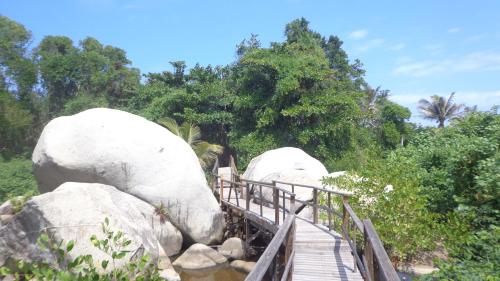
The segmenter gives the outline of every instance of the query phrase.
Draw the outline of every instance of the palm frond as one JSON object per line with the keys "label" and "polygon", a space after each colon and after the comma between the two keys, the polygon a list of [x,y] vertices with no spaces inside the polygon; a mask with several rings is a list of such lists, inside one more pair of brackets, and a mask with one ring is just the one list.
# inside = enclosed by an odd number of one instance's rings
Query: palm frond
{"label": "palm frond", "polygon": [[166,117],[167,118],[162,118],[157,121],[157,123],[163,126],[176,135],[182,138],[183,138],[183,133],[182,135],[181,129],[177,122],[172,118]]}
{"label": "palm frond", "polygon": [[201,141],[201,129],[197,126],[193,124],[185,122],[180,125],[172,118],[163,118],[157,121],[159,124],[165,127],[173,133],[180,137],[189,144],[197,156],[201,165],[204,170],[223,152],[223,147],[219,145],[215,144],[211,144],[205,141]]}
{"label": "palm frond", "polygon": [[438,124],[439,122],[439,127],[443,127],[445,121],[454,117],[460,114],[460,111],[463,106],[462,104],[457,104],[453,102],[455,94],[454,92],[447,98],[440,96],[434,95],[430,97],[430,100],[425,99],[421,99],[418,103],[418,108],[421,114],[424,119],[434,119]]}
{"label": "palm frond", "polygon": [[201,131],[199,127],[195,125],[191,124],[189,124],[189,129],[187,136],[187,141],[189,144],[193,144],[199,141],[201,137]]}
{"label": "palm frond", "polygon": [[193,145],[193,149],[198,157],[200,164],[204,169],[208,167],[217,157],[217,156],[223,152],[223,147],[219,145],[215,144],[211,144],[207,142],[203,141],[200,141]]}

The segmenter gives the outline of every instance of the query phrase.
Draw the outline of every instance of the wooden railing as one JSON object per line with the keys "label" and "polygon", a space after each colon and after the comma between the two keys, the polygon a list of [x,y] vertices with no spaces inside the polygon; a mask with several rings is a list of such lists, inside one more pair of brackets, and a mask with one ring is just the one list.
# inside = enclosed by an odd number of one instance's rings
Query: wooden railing
{"label": "wooden railing", "polygon": [[[355,268],[358,267],[364,280],[373,281],[383,280],[390,281],[399,281],[400,279],[392,264],[374,227],[370,219],[366,219],[361,221],[349,205],[347,200],[343,200],[343,216],[342,233],[343,237],[349,244],[355,259]],[[357,246],[356,241],[356,232],[360,233],[363,238],[363,242],[362,247]]]}
{"label": "wooden railing", "polygon": [[[382,280],[394,281],[400,280],[384,248],[382,243],[369,219],[361,221],[348,203],[349,199],[352,193],[328,189],[329,188],[279,181],[273,181],[274,187],[277,183],[290,186],[293,193],[297,187],[312,189],[313,196],[311,201],[303,201],[295,198],[295,202],[313,207],[313,223],[317,224],[319,220],[319,214],[320,210],[326,211],[328,218],[328,226],[329,230],[335,227],[334,220],[335,217],[340,218],[342,222],[340,226],[343,238],[347,240],[354,258],[354,262],[353,267],[355,271],[359,268],[361,274],[365,280],[375,281]],[[341,209],[342,207],[342,214],[335,209],[332,202],[333,196],[341,196],[342,200]],[[363,244],[357,244],[356,233],[352,234],[356,230],[363,238]],[[324,195],[320,201],[322,192]],[[360,257],[361,251],[363,253]]]}
{"label": "wooden railing", "polygon": [[[342,219],[342,214],[338,211],[333,208],[333,200],[334,196],[340,196],[346,199],[352,195],[353,193],[334,190],[328,188],[302,184],[296,183],[292,183],[281,181],[273,181],[274,185],[278,184],[290,186],[292,192],[295,193],[296,188],[303,188],[312,189],[312,201],[306,201],[300,200],[296,198],[294,202],[313,207],[312,208],[313,213],[312,215],[313,223],[316,224],[319,222],[319,216],[320,210],[326,211],[328,218],[328,226],[329,230],[333,229],[335,216]],[[324,199],[324,204],[320,204],[320,200],[322,193],[325,194]]]}
{"label": "wooden railing", "polygon": [[[291,272],[293,272],[294,243],[295,237],[295,215],[291,215],[287,216],[283,223],[259,259],[251,272],[246,277],[245,281],[259,281],[263,280],[267,273],[272,280],[277,280],[286,281],[291,280]],[[281,279],[278,279],[280,274],[279,265],[279,253],[282,245],[284,245],[284,268],[281,274]]]}
{"label": "wooden railing", "polygon": [[[262,223],[264,227],[266,223],[274,227],[267,228],[276,234],[275,235],[253,269],[245,280],[250,281],[262,281],[267,272],[274,280],[278,280],[280,271],[277,262],[280,247],[285,244],[285,265],[281,274],[281,281],[290,280],[293,266],[295,227],[295,215],[297,208],[297,203],[313,207],[313,223],[318,224],[320,210],[325,211],[328,217],[328,230],[340,228],[343,237],[348,243],[354,258],[354,270],[359,269],[364,280],[373,281],[383,280],[392,281],[400,280],[370,219],[360,220],[349,204],[349,198],[352,193],[327,189],[329,188],[280,181],[266,182],[247,180],[239,177],[232,157],[230,161],[232,175],[230,180],[221,179],[217,174],[215,166],[213,172],[216,184],[219,188],[220,203],[235,205],[235,207],[246,211],[248,216],[252,216],[254,220]],[[296,198],[296,188],[305,188],[312,189],[312,200],[304,201]],[[267,220],[263,213],[263,204],[271,205],[274,210],[274,221]],[[259,205],[259,209],[256,213],[250,209],[251,194],[260,196],[256,201]],[[262,188],[272,188],[273,201],[266,200]],[[335,208],[333,200],[334,196],[340,196],[342,200],[340,205]],[[335,218],[341,219],[341,225],[335,224]],[[278,186],[277,184],[289,186],[289,190]],[[240,198],[242,191],[246,191],[244,198]],[[362,237],[362,243],[358,243],[357,237]],[[226,194],[225,183],[229,187]],[[282,216],[282,222],[280,226],[280,212]],[[231,203],[233,197],[235,204]],[[288,210],[286,205],[289,201]],[[338,212],[342,208],[342,213]]]}
{"label": "wooden railing", "polygon": [[[221,179],[220,180],[220,187],[230,186],[227,188],[219,188],[220,202],[223,202],[235,205],[237,208],[241,208],[248,212],[254,213],[264,218],[263,209],[264,203],[270,203],[274,211],[274,221],[271,222],[277,226],[280,224],[280,213],[281,213],[282,221],[285,221],[286,215],[293,212],[295,208],[295,199],[296,195],[288,190],[277,187],[276,185],[263,182],[253,181],[241,179],[241,182],[237,182]],[[250,202],[252,199],[250,195],[250,186],[251,184],[259,186],[260,197],[257,201],[259,204],[259,210],[256,212],[250,209]],[[264,198],[262,190],[263,187],[270,188],[273,190],[273,200],[269,201]],[[242,199],[241,192],[244,188],[246,195]],[[245,205],[243,206],[241,201],[239,200],[244,200]],[[286,204],[287,200],[289,205],[286,209]],[[280,198],[283,205],[280,206]]]}

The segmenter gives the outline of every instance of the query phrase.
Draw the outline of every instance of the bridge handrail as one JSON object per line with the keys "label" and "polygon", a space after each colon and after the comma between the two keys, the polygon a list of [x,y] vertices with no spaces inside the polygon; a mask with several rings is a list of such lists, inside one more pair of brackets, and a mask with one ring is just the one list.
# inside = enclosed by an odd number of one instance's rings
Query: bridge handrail
{"label": "bridge handrail", "polygon": [[[272,185],[266,184],[265,186],[269,187],[273,189],[273,202],[263,199],[261,187],[265,185],[256,184],[260,186],[260,194],[259,204],[260,216],[263,217],[263,202],[271,203],[275,212],[275,217],[274,222],[275,226],[280,224],[280,209],[282,210],[282,220],[284,221],[287,213],[286,206],[286,199],[290,200],[289,201],[289,213],[294,212],[295,208],[295,194],[285,189]],[[231,198],[231,194],[232,190],[234,190],[236,202],[236,206],[240,207],[240,202],[238,191],[241,195],[241,190],[239,192],[237,186],[244,187],[246,191],[247,196],[244,197],[245,203],[245,210],[250,212],[250,205],[249,186],[249,182],[244,183],[227,180],[220,178],[220,188],[219,192],[220,198],[220,202],[228,202],[230,205]],[[229,183],[229,192],[226,200],[224,196],[224,183]],[[281,209],[279,199],[282,198],[282,204]],[[284,196],[279,196],[281,192]]]}
{"label": "bridge handrail", "polygon": [[[295,238],[295,215],[289,215],[285,220],[261,256],[252,270],[245,279],[245,281],[259,281],[263,280],[266,273],[270,268],[273,263],[277,262],[277,257],[280,248],[286,239],[285,254],[285,268],[289,268],[283,272],[287,275],[291,272],[291,268],[293,261],[293,242]],[[284,274],[280,280],[287,280],[287,276]],[[273,274],[277,274],[277,270],[273,270]],[[277,278],[273,278],[273,280],[277,280]]]}
{"label": "bridge handrail", "polygon": [[364,253],[363,260],[364,258],[367,273],[368,277],[367,280],[372,280],[399,281],[400,279],[392,264],[374,227],[370,219],[366,219],[363,221],[364,229],[364,238],[365,242]]}
{"label": "bridge handrail", "polygon": [[[366,219],[361,221],[348,203],[347,199],[343,199],[343,205],[344,207],[342,229],[342,234],[348,243],[352,251],[354,258],[354,268],[358,267],[364,280],[373,281],[379,280],[392,281],[398,281],[400,280],[389,258],[377,233],[370,219]],[[356,243],[356,234],[350,235],[349,231],[351,224],[351,228],[360,232],[363,236],[363,253],[360,257]],[[350,218],[353,224],[349,223]]]}
{"label": "bridge handrail", "polygon": [[326,188],[327,187],[320,187],[311,185],[307,185],[298,183],[294,183],[276,180],[272,181],[274,182],[289,185],[296,187],[294,186],[296,186],[313,189],[320,191],[331,193],[337,195],[350,197],[354,194],[351,192],[334,190]]}
{"label": "bridge handrail", "polygon": [[[281,281],[288,280],[292,270],[294,252],[293,243],[295,236],[295,201],[313,206],[313,223],[318,223],[318,208],[328,211],[328,226],[331,230],[332,220],[332,214],[340,215],[331,207],[331,195],[342,196],[342,235],[349,245],[354,258],[354,271],[358,268],[364,280],[373,281],[383,280],[390,281],[399,281],[399,278],[371,221],[367,219],[361,221],[348,202],[353,193],[332,190],[323,187],[280,181],[266,182],[249,180],[233,176],[231,180],[225,180],[214,172],[215,183],[220,182],[220,200],[228,202],[231,198],[231,192],[234,188],[237,205],[240,209],[238,198],[238,187],[246,189],[246,210],[250,211],[249,207],[250,197],[249,191],[250,185],[273,188],[273,203],[263,199],[261,190],[260,202],[260,216],[263,217],[262,210],[262,202],[265,201],[273,204],[275,211],[275,235],[253,269],[244,281],[261,281],[273,263],[277,261],[278,251],[286,238],[285,250],[285,266]],[[295,199],[295,187],[313,188],[313,198],[312,203]],[[358,249],[356,242],[356,234],[351,235],[351,230],[358,231],[363,237],[363,247]],[[327,192],[327,207],[319,204],[318,196],[319,192]],[[279,199],[283,199],[283,222],[279,228]],[[223,196],[224,183],[230,183],[228,200]],[[285,198],[290,200],[290,213],[285,217]],[[277,183],[291,186],[292,191],[276,186]],[[231,158],[232,173],[236,172],[234,162]],[[278,271],[275,263],[272,274],[277,275]],[[217,161],[214,169],[219,167]],[[278,276],[274,276],[273,280],[277,280]],[[283,196],[279,196],[282,191]]]}

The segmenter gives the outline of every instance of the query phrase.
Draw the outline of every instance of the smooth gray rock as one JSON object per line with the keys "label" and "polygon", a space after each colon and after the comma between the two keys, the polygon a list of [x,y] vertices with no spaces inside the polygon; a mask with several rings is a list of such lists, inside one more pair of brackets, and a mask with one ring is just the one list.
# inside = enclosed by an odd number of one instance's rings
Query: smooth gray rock
{"label": "smooth gray rock", "polygon": [[241,272],[248,273],[252,271],[256,264],[256,262],[247,261],[241,260],[235,260],[230,263],[230,265],[231,267],[236,270]]}
{"label": "smooth gray rock", "polygon": [[186,142],[166,129],[139,116],[113,109],[95,108],[70,116],[55,118],[45,127],[39,139],[32,156],[34,172],[41,193],[51,191],[64,182],[90,182],[108,184],[137,197],[153,205],[164,204],[168,210],[171,221],[184,235],[186,240],[208,244],[222,240],[224,225],[223,214],[205,179],[204,173],[194,152]]}
{"label": "smooth gray rock", "polygon": [[219,253],[229,259],[241,259],[245,257],[245,247],[244,243],[241,239],[236,237],[233,237],[228,239],[223,243],[219,249]]}
{"label": "smooth gray rock", "polygon": [[0,215],[12,215],[14,214],[14,210],[13,208],[10,200],[6,200],[1,206],[0,204]]}
{"label": "smooth gray rock", "polygon": [[289,147],[280,148],[268,151],[252,159],[242,177],[246,179],[258,181],[271,174],[278,174],[284,171],[291,170],[302,170],[304,171],[313,178],[319,179],[329,174],[323,164],[318,160],[312,157],[299,148]]}
{"label": "smooth gray rock", "polygon": [[[154,208],[149,204],[126,193],[122,192],[111,186],[101,184],[79,183],[67,182],[51,192],[36,196],[27,201],[22,211],[16,214],[9,223],[0,226],[0,251],[4,260],[8,258],[29,261],[43,261],[51,263],[55,261],[54,256],[48,252],[40,249],[36,242],[41,233],[49,233],[55,241],[62,241],[66,243],[71,240],[75,241],[74,249],[68,254],[71,259],[81,255],[91,254],[95,260],[110,259],[107,255],[93,246],[90,241],[90,237],[95,234],[99,239],[103,239],[104,235],[100,224],[108,217],[111,229],[115,231],[122,231],[131,242],[127,248],[132,251],[129,255],[142,246],[149,253],[153,259],[157,259],[159,254],[159,242],[155,229],[161,229],[162,237],[164,251],[170,251],[170,255],[179,252],[182,242],[182,237],[180,232],[168,222],[161,224],[158,217],[154,213]],[[130,259],[130,255],[117,262],[118,267]]]}
{"label": "smooth gray rock", "polygon": [[[329,174],[323,164],[300,149],[292,147],[284,147],[277,149],[268,151],[252,159],[245,172],[241,178],[257,181],[267,182],[280,181],[307,185],[312,186],[323,187],[321,179]],[[299,186],[293,186],[286,184],[278,183],[275,185],[283,189],[295,193],[297,200],[304,201],[310,201],[313,197],[313,189]],[[254,186],[254,198],[258,203],[262,198],[265,205],[271,205],[273,201],[273,188],[264,186],[262,188],[262,195],[260,189]],[[289,200],[285,200],[286,208],[290,210]],[[295,207],[299,208],[301,204],[297,202]],[[278,204],[282,205],[281,199]]]}
{"label": "smooth gray rock", "polygon": [[188,270],[205,269],[213,267],[227,262],[226,258],[215,250],[205,245],[197,243],[188,248],[184,253],[173,262],[173,265],[180,268],[184,270]]}

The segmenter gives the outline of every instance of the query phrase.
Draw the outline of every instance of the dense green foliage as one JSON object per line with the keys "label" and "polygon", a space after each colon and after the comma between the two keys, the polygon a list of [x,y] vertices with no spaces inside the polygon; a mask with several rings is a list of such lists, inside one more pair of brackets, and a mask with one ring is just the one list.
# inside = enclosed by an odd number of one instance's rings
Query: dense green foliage
{"label": "dense green foliage", "polygon": [[98,239],[96,235],[90,236],[90,241],[94,247],[98,249],[107,255],[109,259],[99,261],[93,260],[92,255],[80,255],[73,259],[68,255],[73,249],[75,245],[75,241],[71,240],[64,244],[65,241],[56,241],[50,234],[44,233],[39,236],[37,243],[41,250],[46,252],[55,258],[55,263],[51,264],[34,262],[16,261],[15,267],[0,267],[0,276],[10,275],[16,280],[59,281],[126,281],[130,280],[143,281],[150,280],[154,281],[159,280],[165,280],[159,276],[158,270],[150,259],[148,255],[137,256],[121,267],[116,266],[117,262],[124,259],[131,251],[128,247],[132,242],[120,231],[115,231],[111,229],[108,217],[102,224],[103,239]]}
{"label": "dense green foliage", "polygon": [[463,119],[454,121],[451,126],[441,129],[430,129],[414,135],[408,145],[390,152],[382,159],[372,159],[360,167],[354,176],[326,180],[354,191],[353,205],[359,214],[372,219],[389,252],[394,258],[403,259],[415,257],[424,250],[431,250],[437,241],[443,241],[450,255],[450,260],[438,262],[439,272],[427,277],[430,280],[494,280],[499,277],[494,268],[500,263],[500,245],[498,241],[500,206],[500,117],[494,108],[491,112],[469,113]]}
{"label": "dense green foliage", "polygon": [[20,159],[13,159],[10,161],[4,162],[0,161],[0,202],[3,202],[10,198],[26,195],[34,195],[37,191],[37,187],[36,182],[32,173],[32,164],[30,160]]}
{"label": "dense green foliage", "polygon": [[337,178],[325,180],[330,183],[353,192],[353,197],[349,201],[360,218],[370,218],[374,225],[390,256],[393,261],[405,261],[415,257],[423,251],[433,250],[436,241],[441,238],[435,222],[436,216],[428,211],[426,204],[426,198],[420,195],[422,190],[421,181],[424,171],[410,159],[403,157],[397,153],[390,153],[385,160],[372,159],[362,166],[357,173]]}
{"label": "dense green foliage", "polygon": [[440,270],[433,273],[422,278],[424,280],[452,280],[461,281],[480,280],[495,281],[500,279],[500,274],[498,271],[498,266],[500,263],[500,227],[492,225],[489,229],[483,230],[468,236],[466,240],[461,244],[451,249],[451,258],[445,261],[443,260],[436,262]]}
{"label": "dense green foliage", "polygon": [[500,118],[495,111],[490,113],[470,113],[465,119],[455,123],[451,126],[442,130],[431,130],[414,137],[411,144],[399,152],[406,158],[410,158],[419,166],[426,170],[422,178],[423,195],[427,197],[429,204],[429,209],[434,212],[443,214],[453,211],[460,213],[464,218],[471,218],[474,228],[483,228],[500,222],[500,213],[498,209],[500,197]]}

